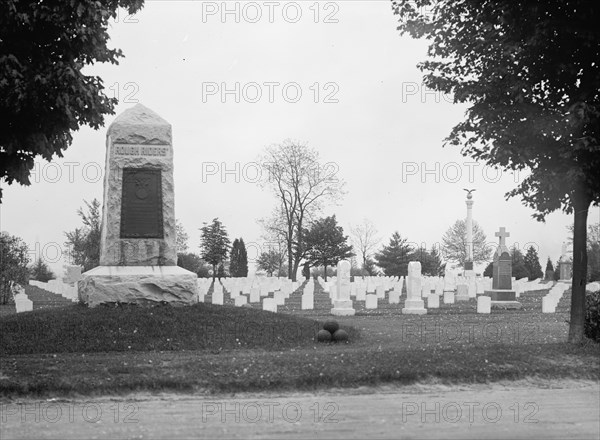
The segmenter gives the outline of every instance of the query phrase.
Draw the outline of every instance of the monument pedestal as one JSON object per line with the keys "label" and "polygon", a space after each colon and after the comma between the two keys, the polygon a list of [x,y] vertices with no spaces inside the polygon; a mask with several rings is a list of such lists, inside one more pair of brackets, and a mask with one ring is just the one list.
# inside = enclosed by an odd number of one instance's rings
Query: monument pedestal
{"label": "monument pedestal", "polygon": [[424,301],[419,299],[407,299],[405,302],[405,306],[402,310],[402,314],[416,314],[421,315],[427,313],[427,309],[425,309],[424,305]]}
{"label": "monument pedestal", "polygon": [[495,289],[491,290],[485,290],[484,295],[491,297],[491,308],[502,309],[522,309],[522,304],[516,300],[516,291],[511,290],[499,289]]}
{"label": "monument pedestal", "polygon": [[333,300],[333,306],[334,306],[331,310],[331,314],[335,316],[351,316],[355,315],[355,311],[352,306],[353,306],[352,300]]}
{"label": "monument pedestal", "polygon": [[197,274],[177,266],[99,266],[82,274],[82,279],[78,281],[79,300],[91,307],[104,303],[126,303],[142,305],[165,303],[173,305],[189,305],[198,302]]}

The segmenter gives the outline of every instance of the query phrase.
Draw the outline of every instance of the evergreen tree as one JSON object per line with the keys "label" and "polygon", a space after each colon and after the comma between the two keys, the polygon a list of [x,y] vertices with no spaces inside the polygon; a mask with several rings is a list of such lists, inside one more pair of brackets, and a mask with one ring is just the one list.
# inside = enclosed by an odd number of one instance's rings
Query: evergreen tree
{"label": "evergreen tree", "polygon": [[247,254],[244,241],[241,237],[240,239],[235,239],[232,245],[231,253],[230,258],[230,276],[235,277],[246,277],[248,273],[248,269]]}
{"label": "evergreen tree", "polygon": [[545,272],[545,279],[546,281],[555,279],[554,278],[554,267],[550,257],[548,257]]}
{"label": "evergreen tree", "polygon": [[525,261],[525,265],[527,269],[529,276],[529,281],[534,280],[538,278],[543,278],[543,274],[539,260],[539,257],[536,249],[532,245],[528,249],[524,259]]}
{"label": "evergreen tree", "polygon": [[211,224],[204,223],[204,225],[201,229],[201,258],[213,267],[213,282],[217,275],[217,266],[225,260],[229,251],[230,243],[226,229],[220,221],[216,217]]}
{"label": "evergreen tree", "polygon": [[490,262],[486,267],[483,273],[483,276],[486,277],[493,277],[493,262]]}
{"label": "evergreen tree", "polygon": [[352,246],[347,243],[348,237],[344,235],[342,227],[337,225],[335,215],[317,220],[312,224],[311,229],[304,233],[307,252],[306,258],[311,266],[324,266],[324,279],[327,280],[327,267],[336,265],[340,260],[347,259],[354,255],[352,252]]}
{"label": "evergreen tree", "polygon": [[30,269],[30,275],[31,279],[43,282],[47,282],[52,279],[56,278],[54,274],[40,256],[35,263]]}
{"label": "evergreen tree", "polygon": [[513,247],[510,252],[512,260],[512,276],[516,278],[516,279],[520,279],[525,277],[529,277],[529,272],[525,263],[524,257],[521,251],[515,247]]}
{"label": "evergreen tree", "polygon": [[434,247],[430,252],[423,248],[418,249],[411,254],[409,258],[410,261],[420,261],[422,269],[422,275],[433,276],[444,276],[445,266],[440,257],[439,253]]}
{"label": "evergreen tree", "polygon": [[386,276],[407,276],[407,270],[411,255],[413,250],[411,246],[407,244],[407,240],[402,238],[398,232],[394,232],[388,245],[383,247],[381,251],[375,254],[375,259],[379,268],[380,266]]}

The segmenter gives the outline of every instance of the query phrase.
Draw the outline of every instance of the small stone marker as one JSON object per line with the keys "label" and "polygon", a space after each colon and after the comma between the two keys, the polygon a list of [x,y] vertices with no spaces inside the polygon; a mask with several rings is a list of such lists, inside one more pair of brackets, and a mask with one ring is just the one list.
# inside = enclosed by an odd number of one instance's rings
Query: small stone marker
{"label": "small stone marker", "polygon": [[376,286],[375,292],[379,300],[380,299],[384,299],[385,297],[385,290],[384,286],[380,284]]}
{"label": "small stone marker", "polygon": [[468,301],[470,297],[469,296],[469,292],[468,285],[466,284],[457,284],[456,289],[456,295],[455,300],[458,301]]}
{"label": "small stone marker", "polygon": [[491,298],[487,296],[478,296],[477,299],[477,313],[483,314],[487,314],[491,313]]}
{"label": "small stone marker", "polygon": [[306,293],[302,295],[301,300],[301,306],[302,310],[313,310],[314,308],[314,298],[313,294],[308,294]]}
{"label": "small stone marker", "polygon": [[377,309],[378,303],[378,299],[376,294],[370,294],[370,293],[365,295],[365,308],[368,309]]}
{"label": "small stone marker", "polygon": [[237,296],[234,301],[235,302],[235,306],[239,307],[243,306],[247,304],[247,297],[244,295],[240,295],[242,296]]}
{"label": "small stone marker", "polygon": [[438,295],[434,293],[430,293],[427,297],[427,308],[439,308],[440,306],[439,297]]}
{"label": "small stone marker", "polygon": [[274,294],[274,298],[275,302],[278,306],[280,305],[284,305],[285,303],[285,295],[284,293],[280,291],[276,291]]}
{"label": "small stone marker", "polygon": [[450,291],[444,291],[444,297],[443,295],[444,300],[444,304],[454,304],[455,302],[455,297],[454,292]]}
{"label": "small stone marker", "polygon": [[264,298],[263,300],[262,307],[263,305],[263,310],[268,311],[270,311],[276,313],[277,311],[277,305],[274,299],[275,298]]}
{"label": "small stone marker", "polygon": [[224,301],[224,294],[222,289],[215,289],[213,290],[212,299],[212,304],[219,305],[223,305]]}
{"label": "small stone marker", "polygon": [[250,295],[249,300],[251,303],[255,303],[260,302],[260,289],[256,286],[252,286],[249,293]]}
{"label": "small stone marker", "polygon": [[548,295],[542,297],[542,313],[555,313],[556,305],[557,305],[553,298]]}
{"label": "small stone marker", "polygon": [[400,302],[400,293],[398,290],[394,289],[395,290],[390,291],[388,295],[388,300],[390,304],[399,304]]}

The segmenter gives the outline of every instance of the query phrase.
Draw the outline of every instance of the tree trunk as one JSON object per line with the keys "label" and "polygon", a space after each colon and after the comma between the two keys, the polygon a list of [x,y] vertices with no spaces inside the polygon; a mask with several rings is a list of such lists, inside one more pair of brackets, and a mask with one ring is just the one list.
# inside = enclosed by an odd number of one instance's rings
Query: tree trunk
{"label": "tree trunk", "polygon": [[217,271],[217,267],[214,263],[213,266],[213,284],[216,278]]}
{"label": "tree trunk", "polygon": [[324,281],[327,282],[327,264],[324,264]]}
{"label": "tree trunk", "polygon": [[585,300],[587,275],[587,222],[588,210],[591,203],[591,199],[586,190],[585,184],[579,181],[576,185],[572,195],[572,201],[574,209],[573,254],[573,268],[571,306],[568,342],[575,344],[582,343],[584,336],[585,308],[586,308]]}
{"label": "tree trunk", "polygon": [[296,281],[295,277],[295,273],[293,273],[293,262],[292,247],[292,243],[290,238],[287,242],[288,270],[288,278],[293,281]]}

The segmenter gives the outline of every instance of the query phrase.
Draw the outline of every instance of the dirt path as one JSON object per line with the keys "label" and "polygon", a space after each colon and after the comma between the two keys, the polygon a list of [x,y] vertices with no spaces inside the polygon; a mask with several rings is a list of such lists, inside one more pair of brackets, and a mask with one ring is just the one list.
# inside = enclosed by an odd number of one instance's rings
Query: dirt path
{"label": "dirt path", "polygon": [[451,388],[439,385],[396,388],[364,388],[350,392],[342,390],[316,394],[274,394],[231,396],[136,395],[125,398],[103,398],[51,401],[24,400],[0,404],[0,438],[4,440],[16,438],[30,439],[135,438],[396,438],[404,439],[421,438],[475,439],[492,438],[600,439],[600,386],[596,383],[579,381],[554,383],[518,383],[455,387]]}

